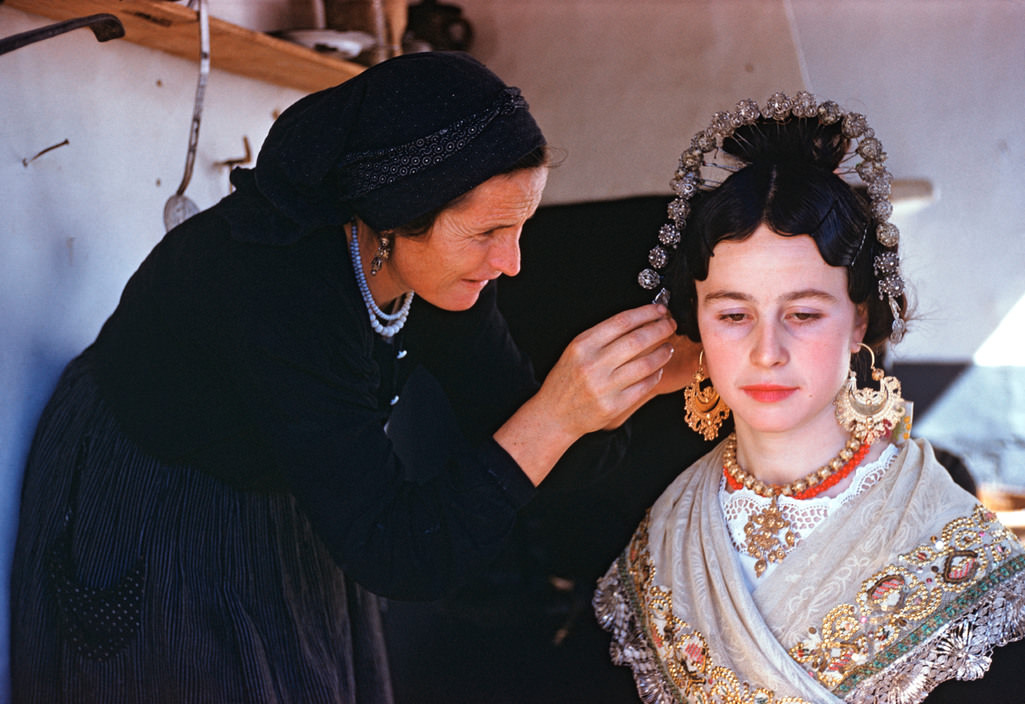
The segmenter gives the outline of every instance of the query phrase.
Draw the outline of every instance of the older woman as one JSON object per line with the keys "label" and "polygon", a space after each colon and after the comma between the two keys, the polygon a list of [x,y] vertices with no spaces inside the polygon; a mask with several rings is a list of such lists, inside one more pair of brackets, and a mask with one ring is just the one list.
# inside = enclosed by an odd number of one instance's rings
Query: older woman
{"label": "older woman", "polygon": [[496,310],[493,279],[519,271],[519,232],[539,203],[547,175],[545,141],[520,94],[467,55],[427,53],[388,61],[335,88],[306,97],[284,112],[269,132],[254,170],[233,173],[234,193],[169,233],[129,281],[119,306],[90,347],[69,365],[39,425],[25,481],[13,582],[12,679],[16,701],[227,701],[377,702],[391,699],[375,595],[424,599],[440,595],[494,555],[523,506],[566,449],[591,431],[616,427],[632,410],[683,375],[662,370],[670,359],[673,324],[660,305],[625,311],[577,337],[540,387]]}

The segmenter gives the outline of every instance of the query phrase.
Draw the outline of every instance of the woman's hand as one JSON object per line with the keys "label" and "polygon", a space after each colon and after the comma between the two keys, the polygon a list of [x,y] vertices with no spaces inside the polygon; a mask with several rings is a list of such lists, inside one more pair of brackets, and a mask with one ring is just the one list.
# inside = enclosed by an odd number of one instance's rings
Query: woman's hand
{"label": "woman's hand", "polygon": [[619,313],[577,336],[568,346],[545,380],[539,393],[550,406],[551,411],[579,436],[600,429],[614,427],[621,416],[651,398],[663,375],[663,369],[675,353],[671,340],[676,326],[663,306],[649,305]]}
{"label": "woman's hand", "polygon": [[604,427],[608,431],[619,427],[638,409],[648,401],[655,396],[680,390],[692,381],[697,368],[701,344],[693,342],[686,336],[673,334],[670,339],[673,350],[672,356],[662,369],[662,376],[651,392],[609,424]]}
{"label": "woman's hand", "polygon": [[[655,395],[664,375],[663,369],[674,355],[675,325],[664,306],[651,304],[622,312],[581,333],[570,343],[548,375],[537,394],[525,403],[495,434],[495,438],[536,484],[540,482],[569,446],[583,435],[596,430],[617,427],[637,408]],[[674,364],[665,386],[668,391],[677,383],[680,373]]]}

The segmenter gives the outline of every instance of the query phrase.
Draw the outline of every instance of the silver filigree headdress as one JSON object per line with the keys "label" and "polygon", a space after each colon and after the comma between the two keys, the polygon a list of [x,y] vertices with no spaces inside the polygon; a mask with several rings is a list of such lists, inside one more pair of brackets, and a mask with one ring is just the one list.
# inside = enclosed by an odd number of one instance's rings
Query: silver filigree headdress
{"label": "silver filigree headdress", "polygon": [[[702,169],[714,168],[733,172],[744,166],[705,160],[710,153],[725,159],[730,155],[718,155],[724,140],[732,136],[737,128],[754,123],[761,118],[783,122],[790,118],[816,118],[825,126],[841,122],[843,135],[852,141],[853,151],[861,160],[853,170],[867,187],[872,216],[876,223],[876,239],[888,250],[876,255],[874,262],[880,299],[887,300],[894,318],[890,338],[893,344],[902,340],[906,327],[897,298],[905,291],[898,254],[899,230],[889,220],[893,207],[890,201],[892,176],[884,164],[887,156],[863,114],[845,111],[833,101],[818,103],[808,91],[799,91],[792,99],[779,92],[773,94],[762,109],[753,99],[740,100],[733,112],[716,112],[708,128],[697,133],[681,156],[678,167],[670,183],[675,196],[668,206],[669,221],[659,230],[659,244],[649,251],[649,267],[640,272],[638,280],[643,289],[660,289],[655,301],[668,302],[669,292],[664,286],[662,272],[680,241],[690,210],[690,200],[700,190],[712,190],[722,182],[702,176]],[[840,169],[838,175],[845,176],[851,171]]]}

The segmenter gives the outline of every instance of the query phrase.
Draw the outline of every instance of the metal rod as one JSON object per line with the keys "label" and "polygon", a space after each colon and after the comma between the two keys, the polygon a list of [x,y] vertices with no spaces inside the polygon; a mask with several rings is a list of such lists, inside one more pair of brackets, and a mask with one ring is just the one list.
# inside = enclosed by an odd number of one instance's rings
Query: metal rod
{"label": "metal rod", "polygon": [[107,13],[101,13],[83,17],[71,19],[49,25],[10,36],[0,40],[0,55],[18,49],[35,42],[53,37],[66,32],[86,26],[90,28],[99,42],[103,42],[125,36],[124,26],[115,15]]}

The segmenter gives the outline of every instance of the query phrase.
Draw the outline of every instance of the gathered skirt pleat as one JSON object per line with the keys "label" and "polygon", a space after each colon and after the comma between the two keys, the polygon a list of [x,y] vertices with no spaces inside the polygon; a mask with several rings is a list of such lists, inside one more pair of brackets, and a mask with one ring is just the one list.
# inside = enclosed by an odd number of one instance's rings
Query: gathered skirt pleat
{"label": "gathered skirt pleat", "polygon": [[38,426],[25,474],[11,585],[11,675],[14,703],[158,703],[167,702],[343,704],[392,701],[378,599],[345,578],[288,492],[244,492],[192,467],[162,463],[142,451],[120,431],[81,358],[69,364]]}

